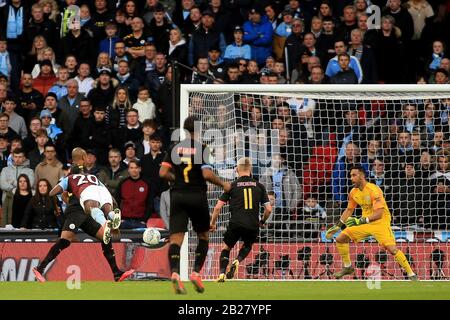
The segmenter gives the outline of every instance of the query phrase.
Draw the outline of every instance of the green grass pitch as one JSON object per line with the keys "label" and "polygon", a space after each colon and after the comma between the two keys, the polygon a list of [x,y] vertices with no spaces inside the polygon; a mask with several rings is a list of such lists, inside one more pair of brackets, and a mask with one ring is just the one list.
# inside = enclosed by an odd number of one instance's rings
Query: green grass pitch
{"label": "green grass pitch", "polygon": [[213,300],[217,299],[222,300],[275,300],[280,299],[284,300],[321,299],[388,299],[400,299],[404,300],[419,299],[446,300],[450,299],[450,282],[402,282],[382,281],[380,289],[368,289],[366,282],[334,281],[279,281],[275,282],[231,281],[225,283],[205,282],[205,292],[201,294],[197,293],[189,282],[184,283],[189,294],[181,296],[173,293],[171,283],[167,281],[127,281],[122,283],[104,282],[82,282],[80,289],[68,289],[65,282],[48,282],[44,283],[30,282],[0,282],[0,300],[23,299],[78,299],[151,300],[200,300],[204,299]]}

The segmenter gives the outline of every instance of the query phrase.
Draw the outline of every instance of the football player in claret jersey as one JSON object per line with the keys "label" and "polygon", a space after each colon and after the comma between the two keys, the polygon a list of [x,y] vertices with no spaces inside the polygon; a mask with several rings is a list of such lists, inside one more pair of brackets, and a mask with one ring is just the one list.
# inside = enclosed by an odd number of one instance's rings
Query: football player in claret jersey
{"label": "football player in claret jersey", "polygon": [[[66,249],[74,239],[78,228],[82,229],[85,233],[101,241],[103,253],[113,273],[114,281],[122,281],[131,275],[135,271],[132,269],[124,272],[119,269],[116,263],[114,250],[110,241],[110,235],[105,237],[105,233],[110,233],[108,224],[101,225],[93,219],[91,215],[86,214],[80,203],[80,197],[82,192],[89,186],[94,185],[98,185],[98,179],[92,175],[86,175],[82,173],[82,168],[77,167],[72,167],[72,172],[67,178],[66,182],[61,181],[60,183],[66,183],[69,195],[68,204],[64,214],[64,223],[62,229],[61,237],[57,241],[50,249],[47,255],[33,271],[38,281],[42,282],[46,281],[43,275],[44,271],[48,264],[56,258],[60,254],[62,250]],[[51,194],[56,189],[61,188],[65,189],[59,184],[52,189]],[[105,238],[109,241],[104,241]]]}
{"label": "football player in claret jersey", "polygon": [[[257,239],[259,231],[259,227],[264,225],[267,220],[270,216],[272,209],[265,187],[256,180],[251,177],[252,167],[250,158],[244,157],[239,160],[236,170],[238,175],[238,179],[231,183],[231,190],[222,194],[214,209],[211,221],[210,231],[216,230],[216,222],[222,208],[227,202],[229,203],[231,215],[228,228],[223,237],[223,244],[220,259],[220,274],[217,282],[224,282],[225,278],[230,279],[234,277],[238,269],[239,263],[247,257]],[[229,256],[231,250],[239,240],[243,240],[243,244],[236,258],[231,265],[229,271],[225,274],[229,261]],[[263,217],[260,221],[260,209],[261,203],[264,207],[264,212]]]}
{"label": "football player in claret jersey", "polygon": [[[352,266],[349,251],[349,244],[350,240],[356,243],[370,236],[374,237],[380,245],[393,255],[398,264],[404,269],[411,280],[417,280],[417,276],[413,271],[404,253],[397,248],[395,238],[391,228],[391,215],[385,200],[381,189],[376,185],[366,181],[365,170],[360,165],[356,165],[351,168],[350,175],[351,180],[354,186],[349,194],[348,204],[347,208],[340,217],[340,221],[334,226],[327,230],[326,238],[331,239],[334,233],[344,227],[346,228],[336,237],[336,245],[339,253],[343,260],[344,268],[333,275],[338,279],[346,275],[353,274],[355,270]],[[358,204],[362,210],[362,218],[351,217]]]}
{"label": "football player in claret jersey", "polygon": [[185,295],[186,291],[179,275],[180,269],[180,249],[183,242],[185,231],[187,233],[189,218],[192,222],[192,226],[198,237],[198,243],[195,254],[194,270],[189,277],[197,292],[202,293],[204,289],[199,273],[202,268],[207,255],[209,243],[209,231],[210,221],[206,180],[229,191],[230,184],[222,181],[213,172],[208,158],[209,154],[208,148],[197,140],[199,132],[195,132],[196,117],[189,116],[184,123],[184,128],[188,136],[183,140],[172,146],[161,165],[160,172],[160,177],[173,182],[170,195],[170,220],[169,224],[170,244],[168,255],[172,274],[171,279],[176,293]]}

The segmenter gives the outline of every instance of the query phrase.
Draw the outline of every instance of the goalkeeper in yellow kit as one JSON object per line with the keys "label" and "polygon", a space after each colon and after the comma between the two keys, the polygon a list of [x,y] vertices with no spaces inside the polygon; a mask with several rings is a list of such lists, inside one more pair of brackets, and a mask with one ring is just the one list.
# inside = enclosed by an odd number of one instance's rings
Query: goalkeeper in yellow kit
{"label": "goalkeeper in yellow kit", "polygon": [[[365,172],[362,166],[356,165],[351,168],[350,175],[351,181],[354,186],[349,195],[348,206],[341,216],[339,223],[327,230],[326,238],[330,240],[335,233],[345,226],[345,228],[336,239],[336,245],[345,267],[340,271],[334,274],[335,278],[339,279],[346,275],[350,275],[355,271],[350,260],[349,245],[350,240],[356,243],[369,236],[373,236],[377,241],[381,245],[392,254],[400,266],[404,268],[408,276],[412,280],[417,280],[417,276],[412,270],[405,255],[396,246],[395,238],[391,228],[391,215],[385,200],[381,189],[376,185],[366,181]],[[362,218],[352,217],[354,210],[358,205],[362,207]]]}

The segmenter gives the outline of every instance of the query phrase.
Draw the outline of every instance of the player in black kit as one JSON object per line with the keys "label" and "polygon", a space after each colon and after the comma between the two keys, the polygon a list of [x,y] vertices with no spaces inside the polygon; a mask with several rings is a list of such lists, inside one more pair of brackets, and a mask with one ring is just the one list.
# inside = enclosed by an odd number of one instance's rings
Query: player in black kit
{"label": "player in black kit", "polygon": [[202,293],[204,289],[199,273],[202,268],[208,252],[210,217],[206,191],[207,187],[206,181],[222,187],[226,191],[230,189],[230,184],[222,181],[213,173],[209,160],[209,152],[207,147],[198,141],[199,130],[195,131],[196,118],[191,116],[184,121],[184,128],[189,136],[172,146],[161,165],[160,172],[160,177],[173,182],[170,195],[170,218],[169,229],[170,235],[169,260],[172,273],[171,279],[176,293],[185,295],[186,291],[179,275],[180,271],[180,249],[183,242],[185,231],[187,233],[189,218],[192,222],[193,228],[198,237],[198,244],[196,250],[194,268],[190,278],[197,292]]}
{"label": "player in black kit", "polygon": [[[220,257],[220,274],[217,282],[224,282],[225,278],[230,279],[234,277],[238,269],[239,263],[247,257],[257,239],[260,226],[264,226],[272,211],[272,207],[269,200],[265,187],[256,180],[251,177],[252,167],[250,158],[246,157],[239,159],[236,170],[238,175],[238,179],[231,183],[231,190],[222,194],[217,203],[214,209],[211,221],[210,231],[216,230],[216,222],[222,208],[227,202],[229,203],[231,215],[228,228],[223,237],[223,245]],[[240,239],[244,242],[236,258],[231,265],[229,271],[225,274],[229,261],[230,251]],[[263,217],[260,221],[260,207],[261,203],[264,207],[264,212]]]}

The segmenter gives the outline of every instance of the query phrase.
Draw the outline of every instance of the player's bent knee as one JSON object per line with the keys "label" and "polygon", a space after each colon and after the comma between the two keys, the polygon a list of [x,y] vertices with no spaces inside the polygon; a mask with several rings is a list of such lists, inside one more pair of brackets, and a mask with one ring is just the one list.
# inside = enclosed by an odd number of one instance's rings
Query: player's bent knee
{"label": "player's bent knee", "polygon": [[351,239],[346,235],[347,234],[342,233],[336,238],[336,242],[339,243],[349,243]]}
{"label": "player's bent knee", "polygon": [[207,232],[201,232],[199,233],[198,234],[198,239],[200,240],[209,241],[209,233]]}

